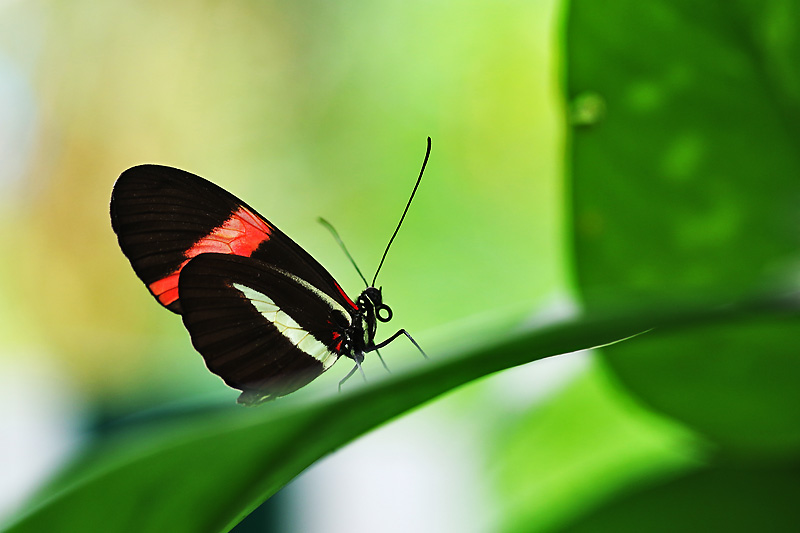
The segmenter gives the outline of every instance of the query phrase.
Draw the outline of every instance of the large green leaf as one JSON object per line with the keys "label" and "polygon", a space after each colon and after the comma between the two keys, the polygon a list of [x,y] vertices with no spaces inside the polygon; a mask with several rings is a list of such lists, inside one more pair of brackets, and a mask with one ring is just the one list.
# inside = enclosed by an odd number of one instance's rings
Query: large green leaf
{"label": "large green leaf", "polygon": [[664,533],[680,531],[696,531],[736,533],[795,531],[800,520],[800,508],[797,504],[797,469],[756,468],[752,469],[709,468],[619,498],[613,503],[585,517],[563,530],[575,533],[584,532],[633,532]]}
{"label": "large green leaf", "polygon": [[[576,267],[579,284],[589,310],[635,302],[643,306],[712,295],[734,298],[752,293],[779,280],[794,280],[800,260],[800,82],[800,1],[752,0],[693,2],[677,0],[596,2],[573,0],[566,30],[567,90],[575,122],[569,159],[573,176]],[[800,453],[800,337],[794,324],[762,322],[741,328],[723,325],[703,332],[654,337],[604,351],[620,379],[650,404],[702,431],[732,452],[763,455]]]}
{"label": "large green leaf", "polygon": [[162,423],[143,424],[88,451],[83,459],[25,513],[8,532],[87,531],[101,527],[104,532],[193,532],[226,531],[314,461],[370,429],[453,388],[497,371],[553,355],[605,344],[639,332],[659,323],[664,330],[706,326],[723,321],[748,322],[766,313],[784,317],[798,317],[798,309],[775,302],[763,306],[692,311],[687,309],[669,315],[638,310],[615,316],[606,314],[572,320],[550,326],[504,333],[500,340],[478,347],[470,336],[459,352],[427,362],[403,374],[338,396],[309,402],[288,399],[252,409],[230,407],[210,414]]}
{"label": "large green leaf", "polygon": [[599,358],[593,357],[589,368],[556,396],[525,412],[515,424],[508,424],[509,415],[503,418],[510,428],[495,436],[499,446],[488,460],[500,479],[496,513],[503,518],[497,530],[509,533],[549,533],[557,526],[569,521],[630,488],[673,478],[681,473],[695,470],[709,458],[706,443],[680,425],[642,407],[624,390],[616,386]]}

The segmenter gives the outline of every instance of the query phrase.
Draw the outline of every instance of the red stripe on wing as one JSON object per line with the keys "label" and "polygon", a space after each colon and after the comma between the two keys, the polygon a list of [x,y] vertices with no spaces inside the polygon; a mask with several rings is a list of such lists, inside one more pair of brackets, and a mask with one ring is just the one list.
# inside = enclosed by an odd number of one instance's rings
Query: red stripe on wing
{"label": "red stripe on wing", "polygon": [[149,289],[158,299],[161,304],[166,306],[178,300],[178,281],[180,272],[190,259],[204,253],[222,253],[248,257],[264,242],[269,240],[273,228],[243,206],[236,211],[220,226],[211,231],[208,235],[202,238],[183,254],[188,259],[181,263],[175,271],[149,285]]}
{"label": "red stripe on wing", "polygon": [[181,263],[176,271],[168,276],[150,284],[148,288],[157,298],[162,305],[167,306],[178,299],[178,281],[180,270],[189,262],[187,260]]}
{"label": "red stripe on wing", "polygon": [[338,290],[339,292],[346,301],[353,309],[357,311],[358,307],[347,295],[339,285],[339,284],[334,281],[335,286]]}

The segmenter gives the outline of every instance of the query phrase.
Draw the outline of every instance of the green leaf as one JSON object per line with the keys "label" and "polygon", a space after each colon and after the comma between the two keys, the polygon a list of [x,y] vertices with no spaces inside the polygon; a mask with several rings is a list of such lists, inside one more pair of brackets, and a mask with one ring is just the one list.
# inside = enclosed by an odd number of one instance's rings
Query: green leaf
{"label": "green leaf", "polygon": [[[567,90],[574,124],[570,161],[574,182],[574,222],[577,278],[588,309],[604,309],[611,305],[668,305],[689,298],[739,298],[785,280],[794,285],[800,260],[800,153],[797,149],[800,130],[800,2],[780,0],[697,1],[677,0],[592,2],[572,1],[566,32]],[[764,322],[740,328],[723,325],[701,332],[652,337],[604,351],[621,382],[651,405],[705,433],[731,453],[764,456],[800,454],[800,362],[797,329],[790,324]]]}
{"label": "green leaf", "polygon": [[643,408],[611,379],[599,358],[592,358],[589,368],[555,397],[528,411],[506,431],[494,436],[499,446],[489,460],[500,481],[497,505],[504,527],[497,529],[506,532],[549,532],[631,487],[675,477],[680,473],[694,470],[708,459],[707,445],[683,427]]}
{"label": "green leaf", "polygon": [[668,315],[638,310],[615,316],[607,314],[585,317],[549,326],[506,333],[492,344],[462,348],[459,353],[425,362],[410,371],[348,393],[310,402],[288,399],[252,409],[231,407],[210,414],[162,423],[142,424],[126,435],[119,435],[86,452],[84,459],[61,478],[58,483],[28,508],[25,515],[9,528],[8,532],[71,531],[94,530],[100,523],[104,532],[191,532],[226,531],[310,464],[365,432],[464,383],[498,371],[549,356],[605,344],[643,331],[657,323],[666,329],[707,326],[720,321],[748,321],[768,313],[780,317],[798,317],[798,308],[775,301],[760,306],[728,307],[709,310],[685,309]]}
{"label": "green leaf", "polygon": [[766,532],[779,532],[795,530],[800,520],[800,507],[796,504],[798,469],[755,468],[751,469],[709,468],[654,487],[621,497],[611,504],[579,520],[562,531],[577,532],[625,532],[646,531],[651,533],[683,531]]}

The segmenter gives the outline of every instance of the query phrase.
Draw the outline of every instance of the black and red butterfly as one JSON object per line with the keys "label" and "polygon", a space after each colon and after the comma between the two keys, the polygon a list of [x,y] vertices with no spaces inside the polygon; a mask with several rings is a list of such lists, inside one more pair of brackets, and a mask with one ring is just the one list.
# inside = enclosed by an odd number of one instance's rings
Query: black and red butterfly
{"label": "black and red butterfly", "polygon": [[[403,334],[419,347],[403,328],[383,342],[375,343],[377,323],[391,320],[392,310],[383,302],[381,289],[374,286],[378,274],[355,301],[351,300],[330,274],[309,254],[255,210],[225,190],[196,175],[175,168],[143,164],[126,170],[117,180],[111,196],[111,221],[121,248],[136,273],[161,305],[181,316],[196,349],[204,357],[207,367],[228,385],[242,391],[239,403],[254,404],[291,393],[309,383],[344,355],[357,363],[345,379],[359,368],[365,354],[379,349]],[[378,271],[403,220],[420,181],[430,153],[430,137],[420,175],[398,225],[384,253]]]}

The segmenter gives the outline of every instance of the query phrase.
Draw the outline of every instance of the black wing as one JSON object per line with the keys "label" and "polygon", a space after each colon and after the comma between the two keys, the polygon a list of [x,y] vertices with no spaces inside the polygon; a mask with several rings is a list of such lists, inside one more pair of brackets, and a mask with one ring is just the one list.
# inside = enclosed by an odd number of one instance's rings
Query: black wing
{"label": "black wing", "polygon": [[353,310],[357,308],[327,271],[311,256],[247,204],[221,188],[198,176],[175,168],[155,165],[141,165],[126,170],[118,179],[113,189],[110,208],[112,224],[122,250],[129,259],[134,270],[160,304],[177,313],[182,313],[182,300],[179,296],[179,280],[183,268],[194,258],[205,253],[222,253],[254,258],[303,279],[343,306]]}
{"label": "black wing", "polygon": [[191,336],[193,345],[204,358],[208,369],[218,375],[231,387],[243,390],[239,403],[255,403],[290,393],[309,383],[333,364],[341,354],[344,329],[350,324],[350,314],[340,303],[294,274],[255,259],[233,255],[210,253],[193,258],[182,270],[179,286],[183,321]]}

